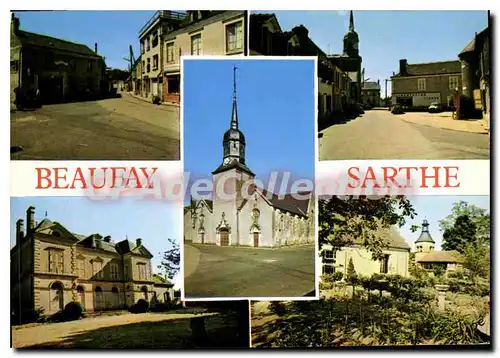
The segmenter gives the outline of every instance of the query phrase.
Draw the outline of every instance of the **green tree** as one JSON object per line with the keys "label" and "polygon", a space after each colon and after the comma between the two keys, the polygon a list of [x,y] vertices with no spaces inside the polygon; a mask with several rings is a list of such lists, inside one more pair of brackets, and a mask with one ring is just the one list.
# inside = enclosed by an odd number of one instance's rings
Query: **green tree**
{"label": "green tree", "polygon": [[486,244],[480,245],[473,245],[469,243],[465,245],[462,256],[462,265],[474,282],[479,278],[489,279],[490,273],[490,246]]}
{"label": "green tree", "polygon": [[[355,243],[359,244],[371,252],[374,259],[379,260],[383,258],[383,251],[388,245],[386,236],[380,233],[380,228],[388,228],[394,225],[401,227],[405,224],[407,217],[414,218],[416,213],[410,201],[405,196],[385,196],[376,198],[363,196],[359,197],[341,197],[333,196],[329,198],[319,198],[319,242],[320,248],[326,244],[333,246],[333,250],[337,250]],[[412,227],[413,231],[417,227]]]}
{"label": "green tree", "polygon": [[352,278],[357,277],[357,274],[355,270],[355,267],[352,258],[352,256],[349,260],[349,261],[346,272],[346,278],[347,280],[351,280]]}
{"label": "green tree", "polygon": [[465,247],[468,243],[474,247],[478,246],[482,241],[478,237],[478,232],[476,224],[471,219],[469,216],[464,214],[456,218],[454,225],[445,229],[443,235],[443,241],[442,246],[443,250],[455,250],[460,252],[464,252]]}
{"label": "green tree", "polygon": [[164,277],[172,281],[179,271],[180,269],[180,249],[178,243],[170,238],[167,238],[168,241],[171,247],[164,252],[159,254],[163,256],[160,263],[157,267],[162,275]]}
{"label": "green tree", "polygon": [[475,224],[477,232],[477,239],[481,241],[489,242],[491,229],[490,222],[490,213],[485,209],[481,208],[462,200],[454,203],[451,210],[451,213],[438,223],[443,234],[448,229],[454,227],[457,219],[462,216],[468,216],[471,221]]}

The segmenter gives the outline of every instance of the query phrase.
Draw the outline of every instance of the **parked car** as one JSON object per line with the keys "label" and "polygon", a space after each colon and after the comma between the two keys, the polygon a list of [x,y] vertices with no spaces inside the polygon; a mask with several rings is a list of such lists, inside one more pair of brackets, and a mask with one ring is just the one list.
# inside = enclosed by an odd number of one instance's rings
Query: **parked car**
{"label": "parked car", "polygon": [[428,108],[428,112],[431,113],[437,113],[442,111],[442,107],[441,107],[440,103],[436,102],[433,102]]}
{"label": "parked car", "polygon": [[397,104],[392,107],[391,112],[393,114],[404,114],[404,110],[402,106],[398,104]]}

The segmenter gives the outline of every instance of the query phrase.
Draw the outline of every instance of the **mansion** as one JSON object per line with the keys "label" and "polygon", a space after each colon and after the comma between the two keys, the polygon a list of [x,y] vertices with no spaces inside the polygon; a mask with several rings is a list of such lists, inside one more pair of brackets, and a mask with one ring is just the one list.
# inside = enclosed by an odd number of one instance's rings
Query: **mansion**
{"label": "mansion", "polygon": [[[184,208],[184,242],[225,246],[277,247],[300,244],[313,244],[315,237],[315,201],[312,192],[300,193],[300,199],[297,195],[287,194],[280,197],[276,194],[262,189],[253,184],[254,174],[246,164],[245,152],[246,140],[244,134],[238,129],[238,120],[236,94],[236,82],[234,84],[232,115],[229,128],[223,136],[223,155],[222,162],[213,172],[213,188],[219,188],[222,181],[228,198],[224,198],[214,193],[213,200],[191,200],[191,205]],[[244,196],[242,192],[244,187],[248,188]]]}
{"label": "mansion", "polygon": [[43,314],[53,314],[64,308],[67,303],[74,301],[79,302],[85,311],[94,311],[125,308],[133,305],[141,298],[151,303],[157,302],[174,300],[172,284],[165,281],[159,276],[152,274],[151,263],[152,255],[139,238],[132,242],[126,239],[115,243],[109,235],[104,237],[96,233],[87,236],[74,233],[65,228],[62,224],[45,218],[37,224],[35,220],[35,208],[31,206],[26,211],[26,229],[22,218],[16,222],[16,244],[11,250],[11,312],[20,316],[35,309],[43,309]]}

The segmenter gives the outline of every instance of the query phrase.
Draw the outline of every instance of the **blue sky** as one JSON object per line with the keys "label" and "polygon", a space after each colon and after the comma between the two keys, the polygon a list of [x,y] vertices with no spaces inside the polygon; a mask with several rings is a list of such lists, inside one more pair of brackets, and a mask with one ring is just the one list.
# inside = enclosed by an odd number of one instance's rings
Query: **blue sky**
{"label": "blue sky", "polygon": [[100,55],[105,56],[107,67],[127,69],[128,63],[122,58],[129,57],[129,45],[132,45],[135,57],[140,55],[138,33],[156,11],[53,11],[31,12],[15,12],[20,19],[20,26],[21,30],[38,33],[87,45],[93,50],[94,43],[98,42],[98,51]]}
{"label": "blue sky", "polygon": [[[399,60],[406,58],[410,64],[415,63],[450,60],[456,60],[458,54],[474,37],[475,32],[479,32],[487,27],[488,21],[487,11],[354,11],[354,19],[355,29],[360,39],[360,54],[363,59],[362,65],[365,69],[365,78],[374,81],[380,79],[383,97],[385,79],[390,77],[393,72],[398,72]],[[349,21],[349,11],[275,11],[282,30],[286,31],[301,24],[309,28],[309,35],[318,46],[326,53],[339,54],[343,52],[343,36],[348,31]],[[387,88],[390,96],[390,81]],[[261,11],[267,13],[271,11]]]}
{"label": "blue sky", "polygon": [[439,228],[439,221],[443,219],[450,214],[454,203],[462,200],[481,208],[485,209],[490,212],[490,196],[413,196],[408,198],[416,210],[418,214],[414,220],[408,220],[407,224],[400,229],[400,233],[406,240],[409,245],[413,248],[414,243],[418,238],[420,234],[420,230],[412,233],[410,229],[411,225],[421,225],[424,218],[430,223],[429,230],[432,237],[436,243],[436,249],[439,249],[442,241],[442,233]]}
{"label": "blue sky", "polygon": [[237,65],[237,88],[239,127],[246,137],[246,164],[264,183],[272,171],[291,171],[291,177],[314,179],[314,127],[315,123],[314,76],[314,62],[310,60],[237,60],[233,59],[219,61],[209,60],[188,60],[184,62],[184,171],[194,173],[197,177],[211,178],[211,174],[222,162],[223,152],[222,141],[224,132],[229,129],[232,110],[233,82],[233,65]]}
{"label": "blue sky", "polygon": [[104,236],[110,235],[113,241],[117,242],[127,238],[133,242],[137,238],[142,238],[144,246],[154,255],[152,267],[155,272],[160,260],[159,253],[169,249],[168,238],[179,241],[181,237],[180,212],[179,206],[160,200],[156,200],[136,198],[125,198],[95,201],[85,197],[11,197],[10,238],[11,247],[15,245],[15,224],[18,219],[23,219],[26,228],[26,210],[31,205],[35,207],[35,218],[37,222],[43,220],[47,211],[47,218],[60,223],[72,232],[84,235],[89,235],[93,233],[98,233]]}

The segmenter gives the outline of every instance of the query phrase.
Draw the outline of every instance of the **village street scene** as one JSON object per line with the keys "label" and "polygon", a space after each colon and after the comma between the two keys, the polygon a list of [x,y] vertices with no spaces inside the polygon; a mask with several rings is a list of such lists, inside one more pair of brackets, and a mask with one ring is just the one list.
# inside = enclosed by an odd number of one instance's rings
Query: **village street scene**
{"label": "village street scene", "polygon": [[[208,304],[199,303],[191,304],[181,301],[180,250],[178,239],[180,232],[178,208],[160,201],[146,202],[132,198],[111,203],[94,203],[82,197],[11,198],[12,226],[10,258],[11,270],[11,312],[12,346],[16,348],[153,348],[249,347],[248,301],[212,302]],[[158,224],[149,225],[149,219]]]}
{"label": "village street scene", "polygon": [[[195,298],[295,297],[317,296],[315,276],[315,198],[310,184],[309,189],[280,181],[273,189],[266,185],[272,173],[287,172],[297,178],[314,178],[314,60],[275,61],[248,58],[237,60],[184,60],[184,167],[186,172],[200,174],[193,179],[205,182],[202,192],[192,192],[185,198],[184,217],[184,292],[186,299]],[[285,137],[300,138],[300,141],[277,141],[276,131]],[[271,94],[261,92],[260,87],[261,81],[268,81]],[[300,88],[292,90],[292,82],[301,84]],[[294,119],[295,126],[288,126],[290,118]],[[188,188],[201,187],[190,182]],[[290,72],[301,73],[292,79]],[[217,80],[217,91],[211,90]]]}
{"label": "village street scene", "polygon": [[424,345],[457,345],[490,348],[490,213],[488,196],[453,197],[449,196],[414,197],[384,197],[377,201],[366,197],[342,199],[337,197],[319,199],[319,232],[321,277],[319,301],[305,302],[276,301],[272,302],[260,301],[252,302],[252,347],[288,347],[401,346],[412,347]]}
{"label": "village street scene", "polygon": [[[10,66],[11,142],[11,159],[42,160],[52,159],[65,160],[106,160],[180,160],[179,108],[180,100],[180,55],[244,55],[246,51],[246,11],[176,11],[162,10],[157,11],[86,11],[20,12],[12,13],[10,30],[11,42]],[[87,23],[100,24],[89,31],[81,31]]]}
{"label": "village street scene", "polygon": [[[252,11],[250,17],[250,55],[318,56],[318,136],[320,160],[368,159],[489,159],[489,124],[491,87],[489,57],[489,13],[485,11],[292,11],[259,12]],[[447,22],[449,31],[440,31],[443,22]],[[422,32],[422,23],[427,24]]]}

